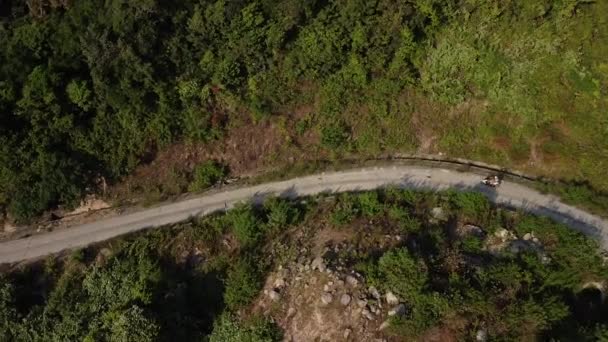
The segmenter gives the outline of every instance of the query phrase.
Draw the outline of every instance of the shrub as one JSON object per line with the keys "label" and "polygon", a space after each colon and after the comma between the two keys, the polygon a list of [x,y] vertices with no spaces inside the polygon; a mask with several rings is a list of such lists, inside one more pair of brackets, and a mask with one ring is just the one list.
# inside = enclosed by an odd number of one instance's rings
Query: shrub
{"label": "shrub", "polygon": [[335,225],[343,225],[352,221],[360,212],[356,198],[351,194],[343,194],[340,198],[339,202],[332,212],[330,218],[331,222]]}
{"label": "shrub", "polygon": [[205,189],[211,186],[221,180],[227,175],[227,171],[225,167],[216,161],[209,160],[195,168],[194,173],[193,181],[190,183],[189,188],[190,191],[200,191]]}
{"label": "shrub", "polygon": [[412,299],[419,295],[426,285],[427,279],[427,270],[425,265],[419,260],[414,259],[407,250],[402,248],[402,249],[393,250],[386,253],[381,257],[378,263],[380,272],[385,280],[384,287],[394,292],[403,298]]}
{"label": "shrub", "polygon": [[366,192],[357,196],[358,206],[362,214],[368,217],[374,217],[382,211],[382,205],[379,200],[377,192]]}
{"label": "shrub", "polygon": [[349,137],[349,130],[345,123],[340,122],[338,123],[332,123],[326,126],[321,129],[321,144],[325,147],[331,149],[337,149],[343,147],[346,143]]}
{"label": "shrub", "polygon": [[421,226],[421,222],[417,219],[410,216],[408,210],[398,205],[392,205],[388,211],[388,215],[391,219],[396,220],[398,224],[400,229],[404,232],[409,233],[419,231]]}
{"label": "shrub", "polygon": [[278,327],[273,323],[263,318],[255,318],[249,322],[241,322],[235,317],[228,314],[224,314],[218,318],[214,324],[214,328],[212,333],[209,337],[209,342],[273,342],[282,340],[282,334]]}
{"label": "shrub", "polygon": [[449,311],[450,307],[448,299],[435,292],[429,294],[419,295],[415,297],[410,313],[401,319],[395,318],[391,321],[392,329],[396,331],[399,335],[406,336],[417,336],[421,333],[437,324]]}
{"label": "shrub", "polygon": [[224,301],[229,309],[234,310],[250,303],[253,298],[258,294],[262,286],[259,272],[254,263],[249,258],[245,257],[238,260],[229,271],[225,284]]}
{"label": "shrub", "polygon": [[384,195],[387,202],[395,203],[395,204],[412,206],[416,204],[422,196],[420,192],[416,192],[412,190],[407,189],[403,189],[393,186],[384,190]]}
{"label": "shrub", "polygon": [[485,217],[490,210],[490,205],[487,198],[482,194],[478,192],[466,192],[450,191],[447,192],[450,203],[461,215],[472,218]]}
{"label": "shrub", "polygon": [[264,207],[266,211],[267,226],[271,231],[275,232],[289,225],[297,223],[301,217],[301,213],[295,205],[284,199],[273,197],[264,202]]}
{"label": "shrub", "polygon": [[253,207],[251,204],[241,204],[228,212],[226,217],[228,221],[232,226],[232,230],[240,244],[244,246],[250,246],[256,243],[262,235],[262,224],[259,220]]}

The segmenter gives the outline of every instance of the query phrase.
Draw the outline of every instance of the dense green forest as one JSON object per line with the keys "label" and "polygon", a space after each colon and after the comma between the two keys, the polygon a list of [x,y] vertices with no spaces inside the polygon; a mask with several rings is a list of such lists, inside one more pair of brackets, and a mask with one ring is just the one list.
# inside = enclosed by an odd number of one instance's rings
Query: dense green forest
{"label": "dense green forest", "polygon": [[[330,232],[347,238],[341,244],[358,248],[342,250],[338,255],[324,256],[329,268],[333,260],[344,259],[346,265],[362,274],[363,287],[374,286],[381,291],[391,291],[405,300],[409,312],[391,318],[388,336],[413,340],[438,327],[444,327],[453,340],[472,340],[479,329],[484,329],[489,340],[510,341],[535,340],[590,341],[608,338],[608,304],[597,296],[587,303],[585,284],[608,281],[608,268],[595,242],[574,231],[546,219],[492,207],[482,194],[452,192],[426,193],[395,189],[291,201],[273,198],[266,200],[263,206],[242,205],[228,212],[107,242],[60,258],[52,257],[33,265],[22,265],[5,272],[0,280],[0,340],[5,341],[231,341],[280,341],[283,333],[277,324],[287,315],[276,311],[265,313],[250,308],[259,296],[267,274],[282,267],[296,269],[304,264],[297,260],[314,258],[312,241]],[[492,249],[497,236],[512,236],[511,244],[526,248]],[[392,246],[377,243],[387,235],[400,237]],[[463,231],[473,223],[478,231]],[[460,235],[455,235],[454,227],[460,227]]]}
{"label": "dense green forest", "polygon": [[[316,139],[304,141],[303,150],[316,151],[316,147],[338,156],[348,153],[364,156],[390,152],[437,152],[526,168],[549,176],[587,180],[601,189],[608,188],[604,172],[607,166],[606,84],[608,69],[604,56],[608,55],[608,2],[580,0],[348,0],[216,0],[133,1],[119,0],[6,0],[0,6],[0,202],[17,219],[24,220],[58,204],[75,203],[85,191],[95,191],[101,176],[113,183],[172,143],[219,144],[226,130],[246,117],[254,121],[283,119],[299,135],[314,131]],[[306,116],[296,116],[297,108],[307,108]]]}

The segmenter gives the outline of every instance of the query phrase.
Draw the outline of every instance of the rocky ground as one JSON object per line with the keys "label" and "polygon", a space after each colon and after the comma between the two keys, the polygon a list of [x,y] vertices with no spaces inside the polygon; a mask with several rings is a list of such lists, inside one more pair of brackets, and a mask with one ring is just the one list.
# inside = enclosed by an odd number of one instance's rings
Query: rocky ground
{"label": "rocky ground", "polygon": [[[267,278],[262,292],[252,308],[253,312],[271,318],[284,330],[284,341],[401,341],[404,337],[396,337],[390,333],[391,318],[405,316],[408,312],[407,299],[398,297],[390,291],[384,293],[372,286],[367,286],[365,277],[356,270],[355,262],[361,255],[379,254],[394,247],[410,246],[416,242],[408,239],[407,235],[386,226],[381,228],[382,222],[361,219],[343,230],[328,224],[321,228],[296,232],[292,242],[297,248],[291,250],[290,260],[276,267]],[[531,250],[543,255],[543,246],[532,232],[518,239],[511,231],[502,228],[490,233],[482,227],[462,222],[450,222],[439,207],[432,210],[430,220],[434,223],[442,222],[448,225],[453,239],[473,238],[479,240],[485,250],[497,256],[506,251],[513,253]],[[447,327],[439,327],[430,331],[421,338],[425,341],[456,341]],[[458,261],[471,267],[482,266],[483,260],[470,259]],[[485,332],[481,329],[475,337],[477,341],[486,341]],[[285,244],[274,252],[285,253]]]}
{"label": "rocky ground", "polygon": [[[373,287],[366,287],[364,277],[348,264],[348,256],[358,252],[355,244],[349,243],[345,234],[338,232],[338,241],[331,239],[323,242],[319,253],[307,253],[307,247],[300,250],[310,258],[303,256],[297,261],[284,266],[280,266],[267,279],[262,295],[255,305],[255,309],[275,318],[278,324],[285,330],[285,341],[383,341],[387,339],[383,331],[389,326],[388,317],[405,314],[407,308],[392,292],[382,293]],[[386,247],[399,243],[402,238],[398,235],[385,235],[384,243],[378,247]],[[331,232],[325,231],[318,235],[332,236]]]}

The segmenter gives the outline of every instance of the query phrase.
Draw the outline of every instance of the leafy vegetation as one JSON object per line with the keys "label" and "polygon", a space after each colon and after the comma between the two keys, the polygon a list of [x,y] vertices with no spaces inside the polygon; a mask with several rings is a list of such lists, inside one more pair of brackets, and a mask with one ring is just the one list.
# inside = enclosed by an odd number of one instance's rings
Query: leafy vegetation
{"label": "leafy vegetation", "polygon": [[[402,236],[401,243],[384,248],[373,242],[369,250],[339,256],[349,260],[364,277],[367,286],[374,286],[384,292],[391,291],[404,301],[406,313],[392,318],[389,333],[406,338],[416,338],[434,329],[445,328],[458,339],[473,338],[481,328],[493,339],[519,341],[523,339],[592,341],[605,335],[608,325],[606,304],[585,299],[584,283],[608,281],[608,268],[596,242],[551,220],[495,208],[479,193],[438,192],[419,192],[390,188],[382,191],[344,194],[331,201],[323,197],[306,199],[307,205],[286,199],[270,198],[261,206],[244,204],[224,214],[192,220],[171,229],[160,229],[119,239],[99,247],[86,249],[62,259],[51,258],[39,264],[18,267],[0,277],[0,339],[19,341],[64,340],[105,341],[206,340],[213,341],[280,341],[282,333],[271,317],[251,313],[250,307],[259,295],[268,272],[289,259],[289,255],[277,255],[281,245],[304,231],[313,232],[327,222],[337,225],[341,232],[362,230],[362,235],[396,233]],[[499,229],[506,229],[528,248],[514,249],[507,246],[498,251],[492,245]],[[481,233],[458,232],[466,223],[481,227]],[[447,217],[438,219],[431,214],[436,207],[445,208]],[[361,222],[370,223],[371,233],[361,226]],[[538,242],[523,239],[532,235]]]}
{"label": "leafy vegetation", "polygon": [[[222,135],[249,115],[255,121],[274,120],[297,132],[286,141],[307,151],[328,150],[340,154],[376,155],[383,152],[426,150],[513,166],[536,165],[530,169],[554,177],[586,180],[599,189],[607,190],[605,122],[607,67],[602,61],[608,45],[604,12],[608,11],[606,1],[553,1],[417,0],[331,1],[255,0],[241,1],[209,0],[157,1],[59,1],[38,0],[5,2],[0,9],[0,164],[0,202],[17,220],[25,220],[57,204],[74,204],[103,177],[113,184],[157,152],[176,142],[209,145],[220,144]],[[197,190],[209,185],[221,173],[197,168],[191,188]],[[310,130],[316,140],[297,140]],[[303,108],[310,108],[303,118],[292,114]]]}
{"label": "leafy vegetation", "polygon": [[194,171],[194,180],[190,183],[189,188],[190,191],[200,191],[206,189],[220,181],[227,175],[227,171],[225,167],[215,161],[209,161],[196,167]]}

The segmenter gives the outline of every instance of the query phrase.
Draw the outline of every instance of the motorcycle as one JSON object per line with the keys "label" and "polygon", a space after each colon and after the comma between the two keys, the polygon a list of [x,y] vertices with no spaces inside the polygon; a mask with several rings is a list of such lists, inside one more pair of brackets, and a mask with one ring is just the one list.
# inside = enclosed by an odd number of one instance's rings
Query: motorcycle
{"label": "motorcycle", "polygon": [[498,187],[501,183],[502,182],[500,178],[498,176],[494,175],[495,176],[489,176],[483,179],[481,182],[483,184],[490,187]]}

